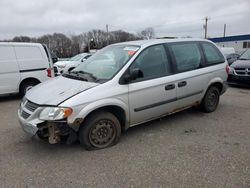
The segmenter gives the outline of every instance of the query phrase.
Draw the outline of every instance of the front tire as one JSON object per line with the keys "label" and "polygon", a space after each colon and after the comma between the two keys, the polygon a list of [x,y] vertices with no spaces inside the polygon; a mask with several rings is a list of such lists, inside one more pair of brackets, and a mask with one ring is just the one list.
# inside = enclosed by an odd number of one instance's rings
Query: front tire
{"label": "front tire", "polygon": [[209,113],[215,111],[219,103],[220,96],[220,92],[218,88],[219,87],[211,86],[207,91],[204,97],[200,106],[202,110],[203,111],[207,113]]}
{"label": "front tire", "polygon": [[96,112],[92,114],[88,117],[84,123],[80,128],[78,137],[81,144],[85,149],[89,150],[102,149],[116,144],[119,140],[121,133],[121,126],[119,121],[116,116],[109,112],[103,111],[99,111],[101,112]]}

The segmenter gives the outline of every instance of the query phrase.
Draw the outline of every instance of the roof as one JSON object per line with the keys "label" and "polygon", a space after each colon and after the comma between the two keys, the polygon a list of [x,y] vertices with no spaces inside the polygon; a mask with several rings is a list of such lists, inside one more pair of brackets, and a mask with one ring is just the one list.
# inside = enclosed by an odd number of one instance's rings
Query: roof
{"label": "roof", "polygon": [[119,43],[113,44],[116,45],[122,44],[129,45],[133,45],[144,46],[148,46],[156,44],[167,43],[178,42],[195,41],[207,41],[209,40],[194,38],[181,38],[177,39],[158,39],[142,40],[131,41]]}
{"label": "roof", "polygon": [[211,40],[213,42],[222,42],[237,41],[250,40],[250,34],[245,34],[247,35],[243,35],[229,36],[225,37],[209,38],[209,40]]}
{"label": "roof", "polygon": [[36,43],[22,42],[0,42],[0,45],[8,45],[23,46],[41,46],[41,44],[40,43]]}

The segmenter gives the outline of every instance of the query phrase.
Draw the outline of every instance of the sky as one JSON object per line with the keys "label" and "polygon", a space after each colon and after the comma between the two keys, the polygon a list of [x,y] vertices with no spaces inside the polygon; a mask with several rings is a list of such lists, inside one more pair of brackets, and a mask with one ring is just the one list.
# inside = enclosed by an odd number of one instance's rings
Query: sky
{"label": "sky", "polygon": [[208,22],[208,37],[219,37],[223,36],[223,28],[225,23],[227,25],[226,34],[227,36],[231,35],[250,34],[250,0],[171,0],[100,0],[10,0],[0,0],[0,40],[7,39],[11,39],[15,36],[26,35],[24,36],[37,37],[46,34],[51,34],[55,32],[60,32],[68,35],[73,34],[77,34],[88,31],[92,29],[106,29],[107,23],[110,31],[120,29],[129,32],[136,33],[147,27],[153,27],[157,37],[184,37],[188,36],[195,37],[204,37],[204,31],[203,26],[206,15],[209,19]]}

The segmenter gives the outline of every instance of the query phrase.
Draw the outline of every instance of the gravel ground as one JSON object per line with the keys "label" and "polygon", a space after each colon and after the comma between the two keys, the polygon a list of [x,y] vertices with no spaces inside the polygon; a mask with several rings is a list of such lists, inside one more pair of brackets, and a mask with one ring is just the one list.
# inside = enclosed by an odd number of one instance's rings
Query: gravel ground
{"label": "gravel ground", "polygon": [[50,145],[43,142],[28,138],[18,124],[17,115],[17,110],[20,100],[16,97],[0,97],[0,187],[224,187],[250,187],[250,90],[241,88],[231,88],[222,96],[218,109],[213,113],[207,114],[191,109],[169,116],[165,118],[131,128],[123,134],[119,143],[111,148],[95,151],[84,151],[78,143],[69,146],[65,145]]}

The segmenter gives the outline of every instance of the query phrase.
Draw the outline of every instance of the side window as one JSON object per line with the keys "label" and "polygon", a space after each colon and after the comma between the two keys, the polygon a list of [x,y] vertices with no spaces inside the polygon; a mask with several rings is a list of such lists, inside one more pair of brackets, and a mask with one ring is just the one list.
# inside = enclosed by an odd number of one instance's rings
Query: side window
{"label": "side window", "polygon": [[178,72],[183,72],[196,69],[200,67],[201,61],[201,56],[198,45],[195,43],[175,43],[170,45],[170,49],[171,49],[174,55],[176,63],[176,67]]}
{"label": "side window", "polygon": [[169,60],[168,60],[164,46],[161,44],[162,45],[157,45],[149,47],[142,51],[133,63],[130,68],[130,71],[136,68],[140,69],[143,73],[143,77],[141,78],[136,79],[136,81],[145,80],[162,77],[163,76],[170,75],[171,73],[171,68]]}
{"label": "side window", "polygon": [[207,65],[210,65],[224,62],[225,61],[223,56],[216,47],[209,43],[203,43],[205,42],[201,43],[203,50],[205,54],[206,62]]}

